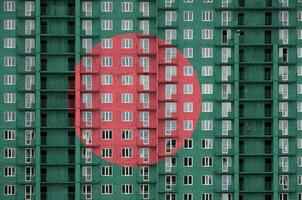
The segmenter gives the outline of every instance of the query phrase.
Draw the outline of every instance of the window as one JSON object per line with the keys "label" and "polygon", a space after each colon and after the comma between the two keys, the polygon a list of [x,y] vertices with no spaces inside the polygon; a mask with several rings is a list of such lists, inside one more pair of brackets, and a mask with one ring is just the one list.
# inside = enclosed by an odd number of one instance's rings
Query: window
{"label": "window", "polygon": [[213,48],[203,48],[201,49],[202,57],[203,58],[213,58]]}
{"label": "window", "polygon": [[222,150],[223,155],[224,154],[228,154],[230,149],[232,148],[232,140],[230,139],[222,139],[222,144],[221,142]]}
{"label": "window", "polygon": [[16,93],[4,93],[4,103],[8,104],[12,104],[16,103]]}
{"label": "window", "polygon": [[92,167],[90,166],[83,166],[82,169],[82,176],[83,176],[85,181],[92,181]]}
{"label": "window", "polygon": [[222,57],[222,61],[221,59],[222,63],[227,63],[231,57],[231,48],[222,48],[221,51]]}
{"label": "window", "polygon": [[122,148],[121,152],[122,158],[131,158],[132,156],[132,151],[133,153],[132,148]]}
{"label": "window", "polygon": [[4,176],[7,177],[15,177],[16,173],[16,168],[13,166],[5,166],[4,169]]}
{"label": "window", "polygon": [[213,21],[213,12],[211,11],[203,11],[202,14],[202,21]]}
{"label": "window", "polygon": [[4,140],[15,140],[16,138],[16,131],[14,130],[4,130]]}
{"label": "window", "polygon": [[213,158],[211,157],[202,157],[201,162],[201,167],[212,167],[213,165]]}
{"label": "window", "polygon": [[173,120],[166,120],[165,123],[165,135],[171,135],[173,131],[176,131],[177,126],[177,122]]}
{"label": "window", "polygon": [[107,130],[102,130],[101,134],[101,138],[104,140],[111,140],[112,138],[112,130],[109,130],[105,129]]}
{"label": "window", "polygon": [[[231,74],[232,70],[231,72],[232,69],[231,66],[222,66],[221,69],[221,80],[224,81],[228,81],[230,76],[231,76],[232,72]],[[222,59],[223,61],[221,62],[228,62],[228,60],[230,57],[230,52],[226,53],[225,53],[221,56],[223,56]]]}
{"label": "window", "polygon": [[107,39],[109,38],[104,38],[106,39],[101,39],[101,47],[107,49],[109,49],[113,47],[113,42],[111,38]]}
{"label": "window", "polygon": [[289,166],[289,158],[287,157],[279,157],[279,167],[281,168],[282,172],[288,172]]}
{"label": "window", "polygon": [[[281,22],[282,26],[288,26],[289,24],[289,12],[287,11],[279,11],[279,21]],[[302,19],[298,17],[298,20]]]}
{"label": "window", "polygon": [[193,130],[193,120],[184,120],[183,123],[183,130],[188,131]]}
{"label": "window", "polygon": [[187,149],[192,149],[193,147],[193,139],[184,139],[184,148]]}
{"label": "window", "polygon": [[177,38],[177,31],[174,29],[166,29],[165,32],[165,43],[167,44],[171,44],[172,42],[172,40],[176,40]]}
{"label": "window", "polygon": [[106,31],[114,29],[113,28],[113,20],[101,20],[101,30],[106,30]]}
{"label": "window", "polygon": [[3,10],[7,12],[11,12],[15,11],[16,7],[15,6],[15,1],[4,1],[3,4],[4,2]]}
{"label": "window", "polygon": [[25,111],[25,118],[24,116],[25,120],[25,127],[29,127],[32,126],[32,125],[35,120],[35,112],[31,112],[27,111],[26,113]]}
{"label": "window", "polygon": [[88,200],[88,199],[92,199],[92,186],[90,185],[83,185],[82,188],[82,194],[83,194],[85,199]]}
{"label": "window", "polygon": [[9,56],[5,56],[4,59],[4,66],[7,67],[12,67],[16,66],[16,57]]}
{"label": "window", "polygon": [[101,187],[101,193],[107,195],[112,194],[112,188],[113,188],[111,184],[102,184]]}
{"label": "window", "polygon": [[297,157],[297,167],[302,167],[302,157]]}
{"label": "window", "polygon": [[124,12],[132,12],[133,10],[133,2],[121,2],[121,11]]}
{"label": "window", "polygon": [[91,53],[92,51],[92,39],[82,39],[82,48],[84,48],[86,53]]}
{"label": "window", "polygon": [[102,166],[101,169],[101,176],[112,176],[113,175],[113,171],[111,166]]}
{"label": "window", "polygon": [[222,172],[228,172],[229,169],[232,165],[232,158],[230,157],[223,157],[221,159],[223,160],[221,162],[222,166],[222,170],[221,168]]}
{"label": "window", "polygon": [[101,57],[101,65],[104,67],[111,67],[113,62],[112,59],[112,57]]}
{"label": "window", "polygon": [[183,182],[184,180],[183,184],[184,182],[184,185],[192,185],[193,183],[193,176],[191,175],[185,175],[184,178]]}
{"label": "window", "polygon": [[302,48],[298,47],[297,50],[297,56],[298,58],[302,58]]}
{"label": "window", "polygon": [[131,140],[132,138],[132,132],[134,131],[130,130],[122,130],[121,135],[122,133],[122,139],[125,140]]}
{"label": "window", "polygon": [[298,29],[297,32],[297,39],[300,40],[302,39],[302,29]]}
{"label": "window", "polygon": [[4,158],[15,158],[16,156],[16,149],[14,148],[4,148]]}
{"label": "window", "polygon": [[139,30],[141,30],[141,33],[144,34],[149,34],[149,21],[147,20],[140,20],[139,23]]}
{"label": "window", "polygon": [[33,20],[25,20],[25,35],[30,35],[33,29],[34,31],[35,28],[35,21]]}
{"label": "window", "polygon": [[140,9],[139,9],[141,13],[142,11],[143,16],[145,17],[149,16],[149,2],[140,2]]}
{"label": "window", "polygon": [[148,39],[142,39],[141,37],[140,42],[140,49],[144,50],[143,51],[143,53],[149,53],[150,49],[150,40]]}
{"label": "window", "polygon": [[183,103],[184,111],[185,112],[193,112],[193,102],[185,102]]}
{"label": "window", "polygon": [[104,158],[112,158],[112,155],[113,153],[111,148],[103,148],[102,150],[101,157]]}
{"label": "window", "polygon": [[14,38],[4,38],[4,48],[15,48],[16,46],[16,39]]}
{"label": "window", "polygon": [[222,11],[221,16],[222,20],[221,21],[222,24],[220,25],[224,26],[228,26],[230,21],[231,21],[231,11]]}
{"label": "window", "polygon": [[32,197],[34,194],[34,186],[32,185],[25,185],[25,200],[29,200],[33,198]]}
{"label": "window", "polygon": [[[82,29],[84,30],[86,35],[92,35],[92,20],[83,20],[82,23]],[[82,2],[85,3],[89,3],[87,2]]]}
{"label": "window", "polygon": [[132,194],[133,192],[133,187],[132,186],[134,185],[128,184],[123,184],[122,187],[122,194]]}
{"label": "window", "polygon": [[[213,195],[210,193],[202,193],[201,198],[201,200],[213,200]],[[224,198],[223,200],[225,200]]]}
{"label": "window", "polygon": [[92,112],[89,112],[85,111],[83,112],[82,113],[82,120],[85,124],[85,125],[89,127],[92,126]]}
{"label": "window", "polygon": [[113,99],[113,97],[112,93],[102,93],[101,96],[101,103],[112,103]]}
{"label": "window", "polygon": [[193,58],[193,48],[185,48],[183,49],[184,55],[184,57],[187,58]]}
{"label": "window", "polygon": [[231,185],[231,176],[229,175],[222,175],[222,181],[221,179],[222,185],[222,190],[228,190],[229,189],[229,185]]}
{"label": "window", "polygon": [[5,111],[4,114],[4,121],[7,122],[15,122],[16,120],[16,112],[14,111]]}
{"label": "window", "polygon": [[298,21],[302,21],[302,11],[298,11],[297,13],[297,17]]}
{"label": "window", "polygon": [[131,20],[121,20],[121,30],[133,30],[133,21]]}
{"label": "window", "polygon": [[192,76],[193,74],[193,70],[194,72],[193,67],[194,66],[184,66],[183,71],[183,75],[186,76]]}
{"label": "window", "polygon": [[183,34],[183,37],[185,40],[189,40],[193,39],[193,29],[184,29],[183,32],[184,36]]}
{"label": "window", "polygon": [[213,183],[213,176],[211,175],[202,175],[201,178],[201,184],[204,185],[212,185]]}
{"label": "window", "polygon": [[193,85],[191,84],[184,84],[184,94],[193,94]]}
{"label": "window", "polygon": [[214,130],[213,129],[213,121],[211,120],[202,120],[201,123],[201,130],[206,131]]}
{"label": "window", "polygon": [[35,57],[31,56],[25,56],[25,71],[27,72],[31,72],[33,69],[35,65]]}
{"label": "window", "polygon": [[202,39],[207,40],[212,40],[213,38],[213,29],[202,29],[202,34],[201,32]]}
{"label": "window", "polygon": [[149,97],[149,93],[140,93],[140,102],[143,106],[143,108],[149,108],[149,100],[150,102]]}
{"label": "window", "polygon": [[109,111],[104,111],[102,112],[101,113],[101,121],[112,121],[113,117],[113,113]]}
{"label": "window", "polygon": [[121,169],[121,175],[124,176],[132,176],[133,174],[133,168],[129,166],[123,166]]}
{"label": "window", "polygon": [[14,20],[4,20],[4,30],[15,30],[16,26],[16,21]]}
{"label": "window", "polygon": [[287,138],[281,138],[283,139],[279,139],[279,148],[280,148],[282,153],[285,154],[287,154],[289,149],[288,143],[289,143]]}
{"label": "window", "polygon": [[173,22],[175,22],[177,19],[177,12],[175,11],[165,11],[165,25],[168,26],[172,26]]}
{"label": "window", "polygon": [[121,78],[121,85],[132,85],[133,83],[133,76],[131,75],[122,75]]}
{"label": "window", "polygon": [[302,149],[302,138],[297,138],[297,147],[298,149]]}
{"label": "window", "polygon": [[101,78],[101,84],[104,85],[112,85],[113,81],[113,76],[111,75],[102,75]]}
{"label": "window", "polygon": [[85,16],[92,16],[92,2],[82,2],[82,12],[86,13],[85,14]]}
{"label": "window", "polygon": [[201,69],[201,75],[204,76],[213,76],[213,66],[202,66]]}
{"label": "window", "polygon": [[280,30],[279,31],[279,38],[282,42],[282,44],[288,44],[289,35],[288,37],[288,35],[289,33],[287,29],[282,29]]}
{"label": "window", "polygon": [[133,120],[133,113],[128,111],[123,111],[121,114],[121,120],[125,122],[128,122]]}
{"label": "window", "polygon": [[121,66],[124,67],[132,67],[133,63],[133,57],[122,57],[121,60]]}
{"label": "window", "polygon": [[213,139],[202,139],[201,142],[201,148],[204,149],[212,149],[213,147]]}
{"label": "window", "polygon": [[289,184],[289,176],[287,175],[279,175],[279,183],[283,190],[288,190]]}
{"label": "window", "polygon": [[213,102],[202,102],[202,106],[201,104],[202,108],[202,112],[213,112]]}
{"label": "window", "polygon": [[213,94],[213,85],[211,84],[202,84],[202,93],[203,95],[208,94]]}
{"label": "window", "polygon": [[176,184],[176,176],[174,175],[166,175],[165,178],[165,189],[168,190],[172,190],[172,189]]}
{"label": "window", "polygon": [[133,103],[133,94],[131,93],[122,93],[121,96],[121,102],[124,103]]}
{"label": "window", "polygon": [[35,2],[33,1],[25,1],[25,16],[31,16],[32,12],[36,11],[35,10]]}
{"label": "window", "polygon": [[4,185],[4,195],[15,195],[16,193],[16,186],[14,185]]}
{"label": "window", "polygon": [[112,12],[113,10],[113,3],[111,2],[101,2],[101,12]]}
{"label": "window", "polygon": [[183,12],[184,20],[185,21],[193,21],[193,11],[185,11]]}
{"label": "window", "polygon": [[131,38],[127,39],[129,38],[125,39],[122,39],[121,42],[121,48],[126,49],[128,49],[133,48],[133,39],[129,39]]}
{"label": "window", "polygon": [[221,124],[222,128],[222,135],[228,135],[229,132],[232,128],[232,121],[230,120],[222,120],[222,126]]}
{"label": "window", "polygon": [[149,130],[141,130],[139,131],[140,133],[140,140],[142,140],[145,145],[149,144]]}
{"label": "window", "polygon": [[35,75],[25,75],[25,81],[24,79],[25,83],[25,90],[31,90],[33,85],[35,84]]}
{"label": "window", "polygon": [[184,167],[192,167],[193,165],[193,157],[184,157]]}

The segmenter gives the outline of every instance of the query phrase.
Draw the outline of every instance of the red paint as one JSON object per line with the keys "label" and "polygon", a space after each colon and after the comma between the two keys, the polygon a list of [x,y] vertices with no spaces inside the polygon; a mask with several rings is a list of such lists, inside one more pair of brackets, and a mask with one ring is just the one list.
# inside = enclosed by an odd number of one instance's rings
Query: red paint
{"label": "red paint", "polygon": [[[93,130],[93,135],[92,144],[86,146],[92,148],[95,155],[109,162],[121,165],[134,166],[143,164],[146,165],[153,164],[163,159],[167,156],[175,154],[179,149],[183,147],[183,139],[190,138],[197,123],[201,109],[201,95],[199,83],[197,76],[194,71],[192,76],[184,76],[182,67],[191,65],[189,61],[185,58],[180,51],[177,51],[177,58],[172,60],[171,65],[177,64],[177,76],[173,77],[170,82],[165,81],[165,48],[169,47],[163,40],[150,37],[150,53],[144,54],[140,48],[140,37],[135,34],[124,34],[112,37],[113,45],[113,49],[103,49],[100,44],[95,46],[92,51],[91,56],[93,56],[93,66],[91,72],[87,72],[82,63],[77,65],[75,74],[76,78],[76,100],[75,104],[76,110],[76,134],[85,143],[82,137],[81,129],[89,129]],[[165,120],[170,119],[165,116],[165,102],[177,102],[177,112],[172,114],[171,119],[177,120],[177,131],[172,132],[171,136],[165,136]],[[165,84],[173,83],[177,84],[177,95],[172,96],[171,100],[165,100]],[[144,110],[142,105],[139,100],[139,92],[144,92],[149,93],[150,97],[150,104],[149,108]],[[165,154],[165,140],[169,138],[177,140],[177,147],[169,154]],[[144,127],[139,120],[139,111],[149,111],[150,122],[148,127]],[[93,111],[93,121],[91,127],[87,127],[82,118],[82,111]],[[92,104],[92,108],[86,108],[82,101],[82,92],[92,93],[93,97]],[[82,83],[82,75],[93,75],[93,85],[92,90],[87,90]],[[150,85],[150,90],[144,91],[140,84],[139,75],[149,75]],[[140,56],[145,56],[150,58],[149,73],[144,73],[140,64]],[[139,130],[143,128],[149,130],[149,145],[144,145],[139,135]],[[149,148],[149,162],[144,164],[139,155],[139,148]],[[133,56],[133,67],[121,67],[121,56]],[[121,39],[130,37],[133,41],[133,49],[121,49]],[[112,67],[102,67],[100,61],[102,56],[110,56],[114,59]],[[121,122],[121,111],[131,111],[133,114],[133,122]],[[127,86],[121,85],[121,76],[127,74],[133,76],[133,85]],[[113,120],[110,122],[101,121],[101,111],[113,111]],[[122,140],[121,135],[122,129],[133,129],[133,136],[132,140]],[[113,75],[113,84],[109,86],[101,85],[101,75]],[[113,102],[109,104],[101,103],[101,93],[113,93]],[[121,103],[121,93],[133,93],[133,103]],[[111,140],[105,140],[101,139],[101,129],[111,129],[113,133]],[[188,113],[183,113],[183,102],[193,102],[194,112]],[[193,130],[187,131],[183,131],[183,120],[192,120],[194,125]],[[101,153],[103,148],[112,148],[113,152],[112,158],[102,158]],[[132,158],[122,158],[121,155],[122,148],[132,148]],[[183,84],[193,84],[193,94],[183,94]]]}

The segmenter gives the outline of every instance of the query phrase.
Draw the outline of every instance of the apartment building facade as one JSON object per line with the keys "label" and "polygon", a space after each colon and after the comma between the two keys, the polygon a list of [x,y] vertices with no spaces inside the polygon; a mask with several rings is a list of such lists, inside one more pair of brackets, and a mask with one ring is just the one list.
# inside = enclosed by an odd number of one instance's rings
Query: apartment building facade
{"label": "apartment building facade", "polygon": [[3,0],[0,5],[1,34],[0,71],[1,92],[0,101],[1,160],[0,165],[0,199],[51,200],[128,199],[179,200],[302,200],[302,134],[302,61],[302,0],[296,0],[125,0]]}

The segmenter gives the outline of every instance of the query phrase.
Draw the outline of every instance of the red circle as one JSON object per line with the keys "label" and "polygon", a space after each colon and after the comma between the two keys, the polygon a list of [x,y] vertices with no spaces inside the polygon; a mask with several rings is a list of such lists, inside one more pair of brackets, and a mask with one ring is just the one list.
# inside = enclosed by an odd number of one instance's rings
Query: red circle
{"label": "red circle", "polygon": [[[76,66],[75,74],[76,78],[75,84],[76,110],[76,134],[87,147],[92,149],[93,154],[109,162],[125,166],[150,165],[158,162],[176,153],[184,144],[184,139],[190,138],[198,122],[199,115],[201,110],[201,93],[198,78],[191,64],[180,51],[176,49],[176,57],[167,62],[165,52],[174,48],[170,45],[166,44],[165,40],[149,36],[143,36],[136,34],[124,34],[112,37],[108,44],[107,48],[101,44],[96,45],[85,57],[91,57],[92,61],[92,68],[88,68],[82,61]],[[88,94],[92,96],[92,107],[89,109],[83,101],[83,94]],[[149,107],[145,108],[141,101],[142,92],[149,96]],[[166,94],[167,87],[176,88],[176,94],[167,99]],[[124,93],[132,94],[132,103],[122,103],[122,95],[128,96]],[[176,106],[177,111],[168,116],[165,110],[166,106]],[[85,130],[92,133],[92,139],[89,145],[83,136]],[[87,124],[84,120],[84,112],[92,114],[92,124]],[[177,127],[175,131],[166,131],[165,126],[169,123],[174,124],[176,121]],[[148,145],[139,137],[143,129],[145,134],[149,136]],[[149,51],[145,51],[140,47],[142,42],[149,40]],[[149,111],[149,125],[144,124],[141,120],[140,115],[146,116]],[[132,44],[132,48],[122,48],[122,42],[126,39]],[[176,68],[177,74],[170,78],[166,76],[166,70],[171,70],[172,73]],[[141,60],[149,60],[149,69],[141,67]],[[108,95],[108,100],[112,94],[112,102],[106,103],[102,102],[102,96]],[[142,151],[149,151],[149,158],[147,162],[141,156]],[[127,139],[122,138],[123,133],[130,133],[132,130],[132,139]],[[149,76],[149,89],[141,85],[142,80],[147,80]],[[91,77],[92,87],[88,88],[83,82]],[[132,121],[122,121],[122,115],[128,116],[132,114]],[[184,112],[184,104],[193,107],[193,111]],[[187,87],[189,91],[193,90],[192,94],[184,94],[184,87]],[[173,148],[176,140],[175,148],[169,150],[165,146],[173,143]],[[125,157],[122,152],[131,151],[131,157]],[[107,116],[112,121],[103,121],[101,115]],[[191,125],[190,129],[184,131],[184,123]],[[123,85],[122,79],[129,84],[132,78],[132,84],[128,85]],[[105,139],[101,136],[106,133],[109,138]],[[123,66],[123,62],[126,64],[132,63],[132,66]],[[112,62],[111,66],[102,66],[107,63]],[[112,79],[112,85],[105,85],[102,83],[109,83]],[[184,70],[188,70],[188,74],[184,74]],[[109,47],[111,42],[112,48]],[[141,150],[144,148],[149,150]]]}

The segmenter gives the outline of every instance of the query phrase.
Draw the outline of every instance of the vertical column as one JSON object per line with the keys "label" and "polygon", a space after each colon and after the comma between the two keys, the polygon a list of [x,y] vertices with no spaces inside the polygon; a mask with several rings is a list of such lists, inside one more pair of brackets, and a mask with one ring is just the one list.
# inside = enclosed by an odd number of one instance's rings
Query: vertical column
{"label": "vertical column", "polygon": [[[155,40],[156,44],[155,54],[156,52],[156,61],[157,73],[156,77],[157,85],[156,91],[157,89],[156,96],[156,101],[157,99],[156,108],[156,115],[157,119],[158,119],[159,115],[158,113],[159,107],[159,101],[158,103],[159,97],[159,74],[158,76],[159,70],[159,57],[158,34],[158,8],[159,4],[157,0],[155,3],[155,17],[156,15],[155,24],[156,30],[155,34],[156,38]],[[156,157],[157,155],[156,166],[156,188],[155,192],[156,192],[155,196],[156,198],[154,199],[159,199],[159,163],[158,165],[159,157],[159,129],[157,128],[156,130]],[[157,120],[157,126],[158,128],[159,124],[159,121]]]}
{"label": "vertical column", "polygon": [[41,122],[40,101],[40,67],[40,15],[40,0],[36,0],[35,3],[35,12],[36,10],[35,19],[35,46],[36,44],[35,51],[35,77],[36,81],[35,86],[35,113],[36,117],[35,124],[35,139],[36,137],[35,144],[35,177],[35,190],[36,200],[40,200],[41,194],[40,190],[41,188],[40,184],[41,180],[40,167],[41,162],[40,155],[40,132],[41,134],[40,126]]}
{"label": "vertical column", "polygon": [[234,170],[234,200],[239,200],[239,34],[238,32],[234,32],[234,141]]}
{"label": "vertical column", "polygon": [[[81,159],[80,154],[81,149],[80,148],[80,140],[76,138],[75,143],[75,200],[80,200],[81,194],[81,189],[80,182],[81,178],[80,159]],[[75,0],[75,63],[81,62],[80,61],[80,29],[81,24],[80,20],[81,10],[80,0]],[[79,111],[80,107],[80,84],[74,84],[78,87],[75,88],[75,110],[76,108],[75,115],[75,129],[76,133],[79,133],[80,129],[80,115]],[[78,71],[75,78],[75,83],[79,83],[80,81],[80,72]],[[78,68],[77,66],[76,70],[80,70],[79,66]]]}
{"label": "vertical column", "polygon": [[279,150],[278,131],[279,133],[278,120],[279,109],[278,106],[278,100],[279,96],[278,81],[279,74],[278,73],[278,45],[274,45],[273,48],[273,200],[278,200],[279,179],[278,176],[279,163],[278,158]]}

